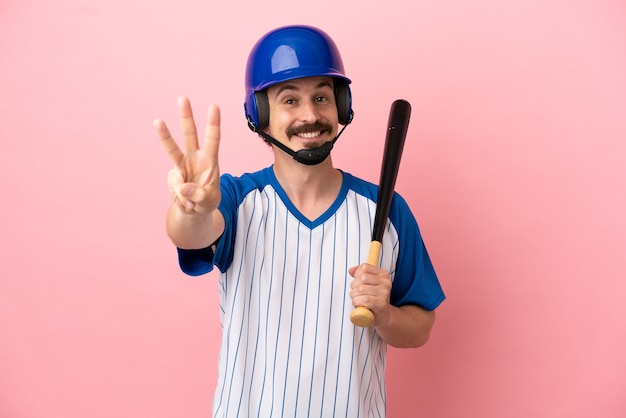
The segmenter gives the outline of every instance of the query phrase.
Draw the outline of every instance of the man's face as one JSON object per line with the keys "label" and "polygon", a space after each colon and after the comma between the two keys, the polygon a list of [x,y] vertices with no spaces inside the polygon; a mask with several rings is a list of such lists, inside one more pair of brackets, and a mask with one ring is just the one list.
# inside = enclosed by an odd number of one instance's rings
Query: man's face
{"label": "man's face", "polygon": [[315,148],[335,138],[338,127],[338,118],[333,86],[333,79],[329,77],[307,77],[284,82],[270,87],[267,92],[270,112],[269,123],[267,133],[294,150]]}

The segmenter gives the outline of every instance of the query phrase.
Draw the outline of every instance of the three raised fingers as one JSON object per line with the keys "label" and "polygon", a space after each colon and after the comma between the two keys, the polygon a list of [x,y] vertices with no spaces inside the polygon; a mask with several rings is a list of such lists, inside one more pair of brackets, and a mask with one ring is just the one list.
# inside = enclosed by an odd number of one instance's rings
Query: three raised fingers
{"label": "three raised fingers", "polygon": [[[189,99],[185,97],[179,97],[178,102],[179,115],[184,141],[185,149],[188,154],[199,150],[199,146],[196,127]],[[208,111],[207,122],[203,146],[203,150],[217,165],[217,160],[220,136],[220,109],[215,105],[211,105]],[[166,152],[174,163],[177,168],[183,170],[183,164],[184,154],[172,136],[164,121],[160,119],[156,119],[153,123]]]}

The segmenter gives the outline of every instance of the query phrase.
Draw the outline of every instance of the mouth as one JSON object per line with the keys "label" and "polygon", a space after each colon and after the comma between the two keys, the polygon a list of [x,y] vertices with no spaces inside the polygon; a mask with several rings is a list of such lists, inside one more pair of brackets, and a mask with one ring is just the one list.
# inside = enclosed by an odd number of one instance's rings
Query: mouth
{"label": "mouth", "polygon": [[317,122],[312,124],[304,125],[293,128],[288,129],[287,134],[290,138],[291,137],[295,136],[301,139],[309,141],[312,140],[321,139],[322,135],[328,134],[332,131],[331,126],[320,122]]}
{"label": "mouth", "polygon": [[315,131],[313,132],[305,132],[297,134],[295,135],[297,136],[304,139],[313,139],[321,135],[322,131]]}

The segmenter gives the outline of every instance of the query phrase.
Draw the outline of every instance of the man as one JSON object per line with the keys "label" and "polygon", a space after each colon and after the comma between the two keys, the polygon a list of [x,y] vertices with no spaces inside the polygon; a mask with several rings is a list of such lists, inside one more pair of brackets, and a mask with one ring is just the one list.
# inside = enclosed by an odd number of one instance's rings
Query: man
{"label": "man", "polygon": [[[155,121],[157,132],[175,165],[167,179],[173,202],[167,214],[166,229],[178,249],[181,269],[192,276],[219,269],[220,320],[223,332],[219,360],[219,377],[213,405],[214,417],[368,417],[385,415],[385,369],[387,344],[397,347],[419,347],[427,342],[434,321],[436,308],[445,298],[423,243],[416,222],[405,201],[398,194],[394,196],[382,245],[380,268],[365,263],[370,240],[378,187],[334,168],[330,152],[342,129],[352,121],[350,86],[338,50],[326,33],[308,26],[288,26],[269,32],[254,46],[247,63],[245,109],[249,127],[271,145],[275,159],[272,166],[252,174],[219,176],[218,159],[220,116],[218,107],[210,106],[203,146],[199,145],[189,100],[178,99],[186,153],[181,151],[162,120]],[[371,328],[355,327],[348,318],[353,306],[364,306],[372,311],[376,320]]]}

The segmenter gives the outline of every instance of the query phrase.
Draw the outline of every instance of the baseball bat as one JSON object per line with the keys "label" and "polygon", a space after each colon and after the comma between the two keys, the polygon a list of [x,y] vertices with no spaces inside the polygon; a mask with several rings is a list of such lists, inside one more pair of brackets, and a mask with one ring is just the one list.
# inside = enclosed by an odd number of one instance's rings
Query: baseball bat
{"label": "baseball bat", "polygon": [[[372,238],[367,259],[368,264],[378,266],[384,231],[394,192],[398,172],[409,123],[411,110],[411,106],[406,100],[398,99],[392,103],[390,111],[380,175],[377,201],[372,233]],[[350,313],[350,319],[353,324],[360,327],[370,327],[374,322],[374,315],[370,310],[364,307],[357,307]]]}

